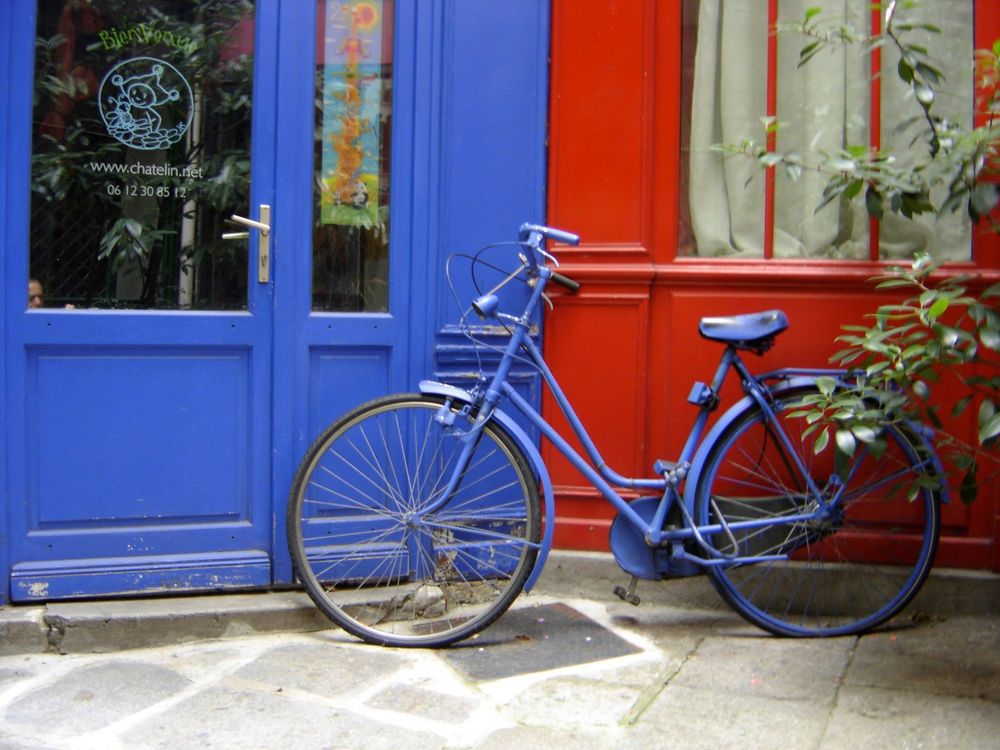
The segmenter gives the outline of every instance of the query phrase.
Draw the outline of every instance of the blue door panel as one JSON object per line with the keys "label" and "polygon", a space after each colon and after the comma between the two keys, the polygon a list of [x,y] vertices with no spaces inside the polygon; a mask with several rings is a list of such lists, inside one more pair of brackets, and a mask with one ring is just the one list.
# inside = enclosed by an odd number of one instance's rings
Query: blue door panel
{"label": "blue door panel", "polygon": [[[29,507],[33,508],[32,531],[64,528],[79,524],[89,527],[129,524],[160,525],[195,521],[250,519],[249,460],[251,403],[249,350],[217,348],[148,352],[125,347],[109,350],[94,347],[67,349],[29,348],[27,394],[29,419],[26,441],[29,455],[38,457],[28,468]],[[86,502],[91,498],[101,498],[100,504]]]}
{"label": "blue door panel", "polygon": [[309,376],[309,412],[308,441],[314,440],[327,425],[344,413],[359,404],[390,392],[392,381],[392,350],[388,347],[349,347],[332,346],[315,346],[311,348]]}

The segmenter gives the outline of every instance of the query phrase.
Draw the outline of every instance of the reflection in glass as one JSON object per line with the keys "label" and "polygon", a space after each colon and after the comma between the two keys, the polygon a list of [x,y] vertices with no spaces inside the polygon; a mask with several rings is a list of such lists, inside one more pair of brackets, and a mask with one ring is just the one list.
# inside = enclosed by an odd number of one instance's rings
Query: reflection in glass
{"label": "reflection in glass", "polygon": [[223,219],[234,212],[245,212],[249,203],[250,131],[253,36],[253,0],[90,0],[39,0],[35,57],[30,274],[45,285],[48,305],[136,309],[245,309],[247,304],[247,243],[222,241]]}
{"label": "reflection in glass", "polygon": [[389,182],[392,84],[392,0],[318,0],[317,13],[320,32],[317,53],[316,85],[317,89],[314,221],[312,277],[312,305],[314,310],[379,312],[388,310]]}

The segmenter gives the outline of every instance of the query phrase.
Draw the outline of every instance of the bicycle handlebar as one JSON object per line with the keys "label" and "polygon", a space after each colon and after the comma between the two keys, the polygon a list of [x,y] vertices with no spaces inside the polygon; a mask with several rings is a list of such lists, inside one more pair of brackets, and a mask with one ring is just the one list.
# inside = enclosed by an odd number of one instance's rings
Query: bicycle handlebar
{"label": "bicycle handlebar", "polygon": [[519,235],[521,241],[527,241],[532,233],[536,233],[549,239],[571,245],[576,245],[580,242],[580,237],[573,233],[558,229],[529,223],[525,223],[520,226]]}
{"label": "bicycle handlebar", "polygon": [[[519,240],[529,246],[533,251],[528,259],[530,267],[534,270],[539,261],[544,262],[544,258],[549,258],[558,266],[558,262],[541,247],[542,239],[545,238],[571,245],[577,245],[580,240],[579,235],[567,231],[545,226],[528,223],[523,223],[519,230]],[[579,291],[580,284],[574,280],[553,271],[549,278],[572,292]],[[539,257],[535,257],[536,253]]]}
{"label": "bicycle handlebar", "polygon": [[556,272],[552,272],[550,280],[564,287],[572,292],[578,291],[581,287],[580,283],[562,274]]}

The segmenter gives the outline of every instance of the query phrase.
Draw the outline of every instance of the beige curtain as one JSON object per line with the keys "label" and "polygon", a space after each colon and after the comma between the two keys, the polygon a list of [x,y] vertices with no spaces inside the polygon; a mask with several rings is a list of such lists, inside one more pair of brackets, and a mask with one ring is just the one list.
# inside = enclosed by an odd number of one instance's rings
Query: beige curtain
{"label": "beige curtain", "polygon": [[706,257],[728,256],[759,257],[763,254],[764,183],[758,167],[749,160],[736,158],[724,159],[709,149],[715,143],[738,143],[747,138],[761,139],[761,124],[758,117],[766,113],[766,52],[767,16],[760,3],[700,0],[691,110],[689,188],[690,217],[698,255]]}
{"label": "beige curtain", "polygon": [[[721,156],[710,148],[717,143],[736,144],[748,138],[763,144],[767,69],[767,12],[761,3],[738,0],[700,0],[692,93],[688,195],[695,254],[704,257],[764,257],[764,173],[751,159]],[[797,67],[804,39],[790,32],[778,36],[777,85],[778,151],[799,153],[813,163],[821,152],[834,153],[848,146],[869,144],[870,77],[868,58],[858,48],[831,46],[801,68]],[[816,213],[828,178],[806,170],[796,182],[777,169],[775,184],[774,258],[868,258],[868,220],[862,201],[835,201]],[[972,0],[938,0],[922,12],[944,30],[926,41],[926,46],[943,53],[940,64],[947,77],[946,90],[963,94],[941,98],[934,109],[970,121],[972,105]],[[882,256],[903,257],[923,248],[944,259],[969,258],[969,225],[963,214],[939,220],[925,216],[914,222],[887,215],[879,231]],[[891,147],[901,160],[918,156],[909,152],[914,130],[899,132],[899,124],[919,112],[912,96],[895,75],[896,60],[886,47],[883,63],[882,100],[882,131],[882,145]],[[829,0],[823,4],[824,17],[841,18],[857,29],[867,29],[870,5],[854,0]],[[780,0],[780,21],[800,21],[815,0]],[[913,20],[928,20],[911,14]]]}

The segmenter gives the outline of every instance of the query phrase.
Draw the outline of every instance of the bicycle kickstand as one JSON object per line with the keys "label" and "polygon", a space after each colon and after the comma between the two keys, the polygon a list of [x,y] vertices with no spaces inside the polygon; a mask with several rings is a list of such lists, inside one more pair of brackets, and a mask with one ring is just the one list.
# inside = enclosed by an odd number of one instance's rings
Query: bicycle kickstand
{"label": "bicycle kickstand", "polygon": [[639,579],[638,576],[633,575],[630,580],[627,588],[618,585],[613,588],[613,593],[624,601],[636,606],[640,605],[641,599],[634,593]]}

